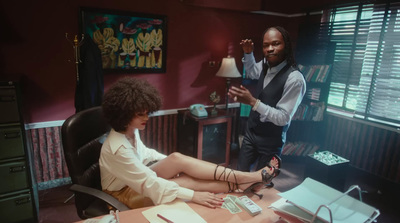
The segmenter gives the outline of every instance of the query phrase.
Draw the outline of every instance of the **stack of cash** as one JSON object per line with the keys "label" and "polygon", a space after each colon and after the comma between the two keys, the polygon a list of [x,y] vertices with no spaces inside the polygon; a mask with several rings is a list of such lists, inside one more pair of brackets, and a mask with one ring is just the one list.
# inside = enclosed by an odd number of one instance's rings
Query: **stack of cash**
{"label": "stack of cash", "polygon": [[[229,210],[232,214],[235,214],[243,211],[241,210],[243,209],[247,212],[252,216],[254,216],[262,212],[262,208],[259,206],[254,202],[247,196],[235,197],[237,196],[231,195],[227,195],[224,199],[224,204],[223,202],[222,208]],[[243,208],[239,208],[239,207],[239,206]]]}
{"label": "stack of cash", "polygon": [[242,196],[236,199],[236,203],[237,203],[246,211],[251,215],[254,216],[262,212],[262,208],[259,206],[253,201],[248,197],[246,196]]}

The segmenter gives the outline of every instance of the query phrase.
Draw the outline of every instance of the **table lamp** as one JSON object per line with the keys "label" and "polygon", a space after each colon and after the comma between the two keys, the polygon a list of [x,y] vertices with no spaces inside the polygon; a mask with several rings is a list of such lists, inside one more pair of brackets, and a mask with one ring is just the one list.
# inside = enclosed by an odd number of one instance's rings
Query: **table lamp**
{"label": "table lamp", "polygon": [[227,56],[229,57],[223,58],[220,68],[216,74],[216,76],[226,78],[227,81],[226,86],[226,109],[228,109],[228,93],[230,86],[230,79],[233,78],[237,78],[241,77],[241,75],[238,70],[236,66],[235,60],[233,57]]}

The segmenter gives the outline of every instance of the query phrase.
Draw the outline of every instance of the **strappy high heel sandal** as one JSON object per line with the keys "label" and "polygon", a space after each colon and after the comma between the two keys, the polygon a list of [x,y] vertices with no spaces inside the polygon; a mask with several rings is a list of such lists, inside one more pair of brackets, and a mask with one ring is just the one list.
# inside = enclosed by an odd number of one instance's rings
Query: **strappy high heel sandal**
{"label": "strappy high heel sandal", "polygon": [[[263,194],[257,194],[255,188],[256,188],[269,183],[271,182],[273,178],[279,175],[280,171],[279,169],[271,168],[274,170],[271,176],[264,168],[261,172],[262,180],[262,182],[260,182],[254,183],[244,190],[243,193],[251,193],[257,196],[262,200]],[[234,192],[239,189],[239,185],[246,184],[244,183],[239,184],[238,185],[236,176],[233,169],[232,168],[228,174],[226,174],[226,167],[224,167],[224,169],[221,173],[217,179],[216,173],[219,166],[218,164],[215,169],[214,176],[214,180],[216,180],[221,181],[221,177],[223,182],[225,180],[228,184],[228,189],[229,187],[228,193],[233,192]],[[235,182],[235,183],[230,182],[227,180],[231,174],[233,175]]]}
{"label": "strappy high heel sandal", "polygon": [[[216,174],[217,170],[220,165],[217,164],[217,165],[214,172],[214,180],[221,181],[226,181],[228,184],[228,193],[234,192],[234,191],[238,189],[237,179],[233,169],[230,169],[230,171],[227,175],[226,172],[226,167],[224,167],[224,169],[221,174],[217,178]],[[230,182],[227,180],[232,173],[235,181],[235,183]],[[222,180],[220,179],[223,178]]]}
{"label": "strappy high heel sandal", "polygon": [[262,180],[262,182],[258,182],[251,185],[242,192],[245,193],[251,193],[257,196],[262,200],[263,194],[257,194],[255,188],[259,188],[261,186],[266,185],[272,183],[272,179],[280,174],[280,170],[278,169],[273,168],[274,171],[273,172],[271,176],[264,168],[261,172]]}
{"label": "strappy high heel sandal", "polygon": [[[276,177],[280,172],[280,170],[282,161],[279,155],[275,154],[274,155],[272,158],[275,158],[277,160],[278,164],[278,168],[275,168],[277,167],[271,165],[271,161],[266,165],[271,168],[277,169],[277,172],[278,170]],[[270,181],[266,186],[267,188],[271,188],[275,186],[274,185],[271,179],[271,183]]]}
{"label": "strappy high heel sandal", "polygon": [[267,165],[268,167],[272,167],[276,169],[280,169],[281,167],[282,160],[279,155],[275,154],[274,154],[272,158],[275,158],[278,162],[278,168],[277,168],[273,166],[271,166],[271,160]]}

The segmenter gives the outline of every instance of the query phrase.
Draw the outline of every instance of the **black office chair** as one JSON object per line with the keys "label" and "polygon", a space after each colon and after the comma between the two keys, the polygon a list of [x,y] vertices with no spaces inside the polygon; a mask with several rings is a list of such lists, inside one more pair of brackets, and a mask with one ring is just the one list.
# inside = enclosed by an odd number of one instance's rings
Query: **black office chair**
{"label": "black office chair", "polygon": [[110,129],[103,116],[101,107],[93,107],[75,114],[68,118],[62,125],[62,142],[65,158],[70,176],[73,184],[69,189],[75,193],[75,204],[78,216],[82,219],[90,218],[110,213],[109,212],[108,204],[109,205],[120,211],[129,210],[128,207],[110,195],[102,191],[101,187],[99,163],[99,159],[101,147]]}

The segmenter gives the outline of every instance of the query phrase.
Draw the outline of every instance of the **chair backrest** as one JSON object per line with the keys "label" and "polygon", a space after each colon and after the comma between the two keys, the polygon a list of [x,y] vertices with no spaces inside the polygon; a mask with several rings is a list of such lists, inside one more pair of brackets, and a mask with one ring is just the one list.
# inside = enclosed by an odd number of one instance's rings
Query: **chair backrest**
{"label": "chair backrest", "polygon": [[[62,135],[62,143],[66,162],[72,183],[102,190],[101,189],[101,185],[99,165],[98,163],[102,144],[111,128],[104,119],[101,107],[93,107],[75,114],[70,117],[63,123],[61,131]],[[81,217],[83,211],[96,199],[85,194],[75,193],[75,203],[79,217]]]}

